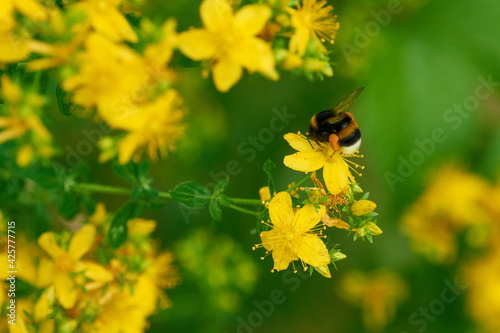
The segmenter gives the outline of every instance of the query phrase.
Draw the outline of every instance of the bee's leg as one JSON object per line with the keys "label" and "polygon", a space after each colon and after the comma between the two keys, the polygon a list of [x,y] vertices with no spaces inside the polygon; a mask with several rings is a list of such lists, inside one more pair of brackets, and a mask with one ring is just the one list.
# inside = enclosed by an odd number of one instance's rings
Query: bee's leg
{"label": "bee's leg", "polygon": [[340,149],[339,140],[339,136],[333,133],[329,135],[329,144],[331,148],[335,151],[337,151]]}
{"label": "bee's leg", "polygon": [[308,137],[307,140],[313,150],[314,148],[312,145],[310,140],[309,139]]}

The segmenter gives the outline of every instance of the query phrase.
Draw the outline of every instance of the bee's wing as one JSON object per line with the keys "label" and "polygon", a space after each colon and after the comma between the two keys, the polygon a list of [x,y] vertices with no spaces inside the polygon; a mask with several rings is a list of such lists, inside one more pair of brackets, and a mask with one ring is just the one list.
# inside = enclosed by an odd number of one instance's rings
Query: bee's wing
{"label": "bee's wing", "polygon": [[360,96],[363,92],[365,88],[363,87],[358,89],[351,93],[348,97],[343,100],[333,109],[333,114],[338,115],[348,110],[351,106],[355,104]]}

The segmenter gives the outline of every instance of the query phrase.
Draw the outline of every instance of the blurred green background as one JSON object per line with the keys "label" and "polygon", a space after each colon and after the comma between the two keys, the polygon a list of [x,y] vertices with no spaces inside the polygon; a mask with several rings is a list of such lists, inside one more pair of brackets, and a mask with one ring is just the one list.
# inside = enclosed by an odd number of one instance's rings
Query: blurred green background
{"label": "blurred green background", "polygon": [[[276,163],[278,189],[285,189],[288,183],[301,179],[303,175],[285,167],[281,162],[284,156],[293,152],[282,136],[287,132],[307,131],[309,119],[315,113],[333,106],[357,87],[366,87],[354,113],[363,134],[361,150],[365,167],[361,183],[378,205],[379,224],[385,233],[373,243],[354,241],[344,232],[338,231],[338,243],[347,256],[329,280],[317,274],[304,280],[283,272],[270,274],[272,259],[260,260],[261,253],[253,252],[250,248],[261,240],[252,230],[255,224],[254,218],[224,209],[222,222],[214,223],[206,211],[191,213],[172,201],[158,211],[147,211],[145,216],[158,220],[157,236],[163,247],[174,251],[183,281],[177,288],[168,292],[174,306],[152,317],[149,332],[303,332],[366,332],[362,319],[362,309],[341,297],[343,276],[353,269],[369,272],[379,269],[397,272],[407,283],[407,297],[396,306],[395,317],[382,332],[416,332],[424,326],[410,323],[410,315],[440,296],[446,278],[451,282],[457,274],[453,266],[432,265],[412,252],[400,228],[400,215],[423,191],[429,171],[447,161],[458,160],[470,170],[492,180],[497,175],[500,158],[500,105],[499,84],[494,84],[488,98],[480,98],[477,107],[463,115],[453,112],[454,105],[470,102],[483,78],[500,82],[500,3],[496,0],[465,0],[339,1],[332,2],[341,25],[333,50],[335,76],[316,83],[284,72],[279,83],[248,75],[226,94],[218,93],[210,80],[201,79],[199,68],[182,68],[179,91],[189,112],[186,117],[187,131],[176,152],[151,168],[156,189],[167,190],[184,180],[194,180],[204,185],[231,171],[228,196],[257,198],[259,187],[267,185],[262,166],[269,157]],[[178,19],[179,31],[199,24],[198,1],[148,1],[143,14],[159,21],[172,16]],[[474,332],[474,327],[465,310],[463,297],[459,297],[429,323],[424,332]],[[53,136],[66,138],[69,148],[85,138],[81,131],[83,121],[90,130],[97,125],[74,117],[62,118],[55,109],[51,126],[60,130]],[[407,176],[401,177],[399,167],[419,146],[417,142],[429,142],[437,128],[444,138],[420,160]],[[110,164],[91,166],[93,177],[106,184],[126,185],[111,174]],[[275,115],[274,109],[294,116],[285,127],[268,138],[266,129]],[[106,201],[109,211],[118,208],[125,198],[101,195],[96,198]],[[257,145],[251,154],[251,137],[257,138]],[[278,299],[271,310],[268,306],[270,297]],[[95,161],[98,153],[96,149],[87,162]],[[382,297],[380,308],[385,307]]]}

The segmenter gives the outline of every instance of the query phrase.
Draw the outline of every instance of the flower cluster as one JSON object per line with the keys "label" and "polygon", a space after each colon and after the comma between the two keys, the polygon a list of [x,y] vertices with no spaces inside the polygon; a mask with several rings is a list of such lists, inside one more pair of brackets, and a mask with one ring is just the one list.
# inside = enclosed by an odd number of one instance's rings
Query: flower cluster
{"label": "flower cluster", "polygon": [[[118,250],[112,250],[105,240],[105,233],[110,221],[103,205],[99,203],[94,215],[76,232],[65,231],[57,233],[51,231],[43,233],[38,239],[38,246],[32,243],[23,242],[17,246],[20,252],[16,264],[19,272],[18,277],[28,284],[29,294],[17,299],[21,308],[16,325],[24,328],[23,332],[32,331],[49,332],[70,331],[93,332],[142,332],[147,326],[146,319],[157,311],[158,307],[163,308],[170,306],[170,302],[164,293],[164,289],[172,288],[180,282],[176,270],[172,266],[173,256],[168,252],[159,252],[150,235],[156,225],[156,221],[137,219],[129,220],[127,224],[130,236],[127,242]],[[7,263],[6,245],[2,244],[2,264]],[[2,291],[0,300],[3,306],[8,300]]]}
{"label": "flower cluster", "polygon": [[[368,199],[369,193],[364,194],[359,200],[355,200],[355,194],[362,192],[350,170],[360,175],[355,168],[363,168],[348,159],[341,151],[335,151],[326,143],[311,142],[301,134],[288,133],[284,137],[297,153],[284,157],[284,164],[292,169],[308,173],[313,172],[310,177],[315,186],[309,187],[298,187],[299,191],[306,193],[307,198],[301,200],[299,192],[292,197],[289,193],[296,188],[295,184],[286,191],[277,193],[272,196],[268,187],[261,188],[260,195],[262,200],[270,200],[266,205],[269,213],[262,218],[261,244],[257,244],[254,248],[263,247],[267,250],[265,254],[272,254],[274,264],[273,271],[286,270],[291,262],[296,272],[294,261],[300,260],[303,270],[314,269],[326,277],[331,277],[328,265],[346,257],[336,246],[328,249],[323,239],[330,237],[324,233],[328,226],[355,232],[354,241],[358,238],[366,239],[372,242],[372,237],[379,235],[383,232],[377,225],[375,208],[376,204]],[[322,168],[326,188],[316,176],[316,171]],[[352,157],[363,157],[353,153]],[[348,222],[341,220],[347,218]]]}
{"label": "flower cluster", "polygon": [[[275,2],[244,5],[237,9],[231,0],[204,0],[199,9],[203,26],[178,33],[176,19],[170,18],[160,26],[132,12],[133,6],[122,0],[86,0],[67,2],[31,0],[26,2],[10,1],[0,9],[3,24],[0,30],[0,68],[4,73],[2,80],[2,94],[9,106],[0,115],[0,127],[5,129],[0,135],[0,144],[19,137],[18,165],[27,166],[35,158],[47,158],[54,154],[50,144],[50,137],[37,117],[45,101],[34,94],[46,90],[48,72],[57,84],[57,101],[62,114],[67,115],[76,112],[97,121],[104,121],[114,132],[99,142],[101,163],[118,156],[121,165],[133,160],[138,161],[144,152],[153,160],[165,156],[176,147],[176,143],[184,134],[182,99],[174,87],[180,75],[174,69],[173,54],[177,50],[194,61],[201,61],[203,76],[211,72],[216,88],[225,93],[241,79],[244,68],[250,73],[257,72],[272,80],[279,79],[278,69],[299,71],[309,77],[333,74],[325,43],[333,44],[339,25],[326,1],[306,0],[291,7]],[[15,81],[35,81],[31,95],[17,93],[9,78]],[[27,139],[23,137],[29,130],[35,134]],[[40,81],[40,73],[46,77]]]}
{"label": "flower cluster", "polygon": [[500,261],[500,248],[497,241],[500,236],[499,220],[500,222],[500,184],[493,185],[485,179],[456,165],[446,165],[435,172],[427,188],[417,201],[408,209],[402,220],[403,228],[411,240],[414,251],[423,255],[432,262],[449,265],[454,264],[458,266],[461,284],[467,286],[466,305],[468,314],[477,322],[481,332],[499,332],[500,322],[498,315],[500,311],[500,303],[497,296]]}

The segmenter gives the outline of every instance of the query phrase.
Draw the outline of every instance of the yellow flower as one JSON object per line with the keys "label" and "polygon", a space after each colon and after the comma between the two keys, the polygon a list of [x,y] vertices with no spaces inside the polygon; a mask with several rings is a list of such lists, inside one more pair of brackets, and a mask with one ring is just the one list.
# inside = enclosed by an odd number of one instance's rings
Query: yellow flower
{"label": "yellow flower", "polygon": [[23,38],[17,36],[9,31],[0,31],[0,63],[9,63],[21,61],[28,57],[30,53],[30,50],[28,46],[28,42]]}
{"label": "yellow flower", "polygon": [[[38,244],[51,256],[52,261],[46,261],[44,265],[39,265],[41,278],[54,286],[55,290],[55,296],[59,303],[66,309],[72,308],[77,301],[79,288],[78,285],[84,285],[89,290],[97,288],[113,280],[113,275],[106,269],[100,265],[90,261],[82,261],[81,258],[88,253],[94,244],[96,231],[94,225],[86,225],[74,234],[70,242],[67,250],[61,248],[58,244],[54,232],[47,232],[41,235],[38,240]],[[85,285],[87,281],[91,281],[90,282]]]}
{"label": "yellow flower", "polygon": [[362,308],[364,325],[368,331],[377,332],[382,332],[388,324],[394,319],[396,310],[399,305],[407,296],[407,286],[403,279],[396,273],[388,272],[375,272],[366,274],[358,271],[352,271],[343,276],[339,295],[350,303]]}
{"label": "yellow flower", "polygon": [[119,116],[127,112],[133,105],[146,99],[146,96],[142,96],[143,84],[147,84],[148,72],[141,56],[126,46],[114,43],[102,36],[94,33],[89,36],[85,43],[85,52],[79,56],[78,63],[80,64],[78,74],[72,76],[63,81],[62,87],[68,91],[74,91],[73,102],[86,107],[98,106],[98,110],[103,117],[102,113]]}
{"label": "yellow flower", "polygon": [[331,260],[327,248],[319,236],[319,228],[315,228],[318,224],[322,225],[321,218],[326,212],[326,208],[322,205],[318,211],[311,205],[307,205],[294,212],[290,195],[286,192],[279,192],[271,201],[269,205],[269,213],[273,229],[269,231],[263,231],[260,235],[263,243],[258,245],[254,248],[263,246],[268,251],[265,253],[272,253],[274,264],[273,270],[283,270],[288,268],[289,264],[295,260],[301,260],[304,270],[306,269],[305,263],[315,267],[321,267],[329,264]]}
{"label": "yellow flower", "polygon": [[326,52],[326,48],[321,43],[328,41],[333,44],[340,25],[337,21],[337,15],[331,15],[333,8],[331,5],[325,6],[328,2],[324,0],[319,1],[315,0],[303,0],[303,4],[297,3],[297,9],[287,8],[291,16],[291,24],[295,29],[294,33],[290,40],[290,51],[299,55],[304,55],[306,51],[308,42],[312,38],[317,41],[321,46],[322,50]]}
{"label": "yellow flower", "polygon": [[172,288],[176,286],[180,281],[176,270],[172,267],[172,256],[169,252],[164,252],[153,258],[146,270],[139,278],[132,288],[113,288],[110,292],[111,296],[105,303],[100,311],[96,320],[88,331],[91,332],[117,332],[128,333],[143,332],[147,325],[146,318],[156,312],[158,301],[161,308],[170,307],[170,303],[162,289]]}
{"label": "yellow flower", "polygon": [[438,262],[449,262],[455,259],[457,251],[457,236],[468,228],[481,228],[487,226],[491,220],[481,201],[485,193],[489,193],[489,186],[486,181],[453,165],[438,169],[430,180],[428,187],[419,199],[405,213],[402,221],[404,230],[410,237],[414,251],[424,254],[431,260]]}
{"label": "yellow flower", "polygon": [[178,36],[176,32],[177,23],[175,19],[170,19],[165,22],[161,28],[162,38],[158,43],[148,45],[144,50],[144,56],[149,72],[156,80],[165,79],[171,82],[175,75],[172,71],[167,70],[166,65],[170,62],[175,48],[178,42]]}
{"label": "yellow flower", "polygon": [[129,133],[118,143],[119,155],[119,162],[123,164],[127,163],[135,152],[141,147],[145,146],[150,157],[153,161],[157,159],[157,151],[159,150],[161,156],[165,157],[168,151],[174,150],[176,141],[181,137],[184,132],[184,127],[179,124],[183,117],[184,113],[179,109],[179,105],[182,101],[175,90],[169,88],[163,95],[159,96],[151,103],[134,107],[130,109],[127,113],[115,115],[111,113],[104,116],[105,120],[114,128],[127,131]]}
{"label": "yellow flower", "polygon": [[[360,166],[344,158],[342,151],[334,152],[332,148],[327,144],[318,144],[314,141],[310,141],[299,132],[298,134],[288,133],[284,137],[292,147],[299,151],[294,154],[285,156],[284,160],[284,164],[288,167],[295,170],[305,172],[311,172],[323,168],[323,175],[326,187],[331,194],[337,194],[349,188],[349,185],[355,181],[349,169],[356,171],[354,168]],[[347,162],[351,163],[354,167],[350,166]],[[350,155],[357,157],[359,155]]]}
{"label": "yellow flower", "polygon": [[0,144],[5,142],[25,135],[28,131],[32,131],[38,141],[48,143],[51,139],[51,135],[45,127],[37,114],[38,110],[43,104],[42,97],[34,94],[23,94],[20,87],[12,83],[8,76],[2,76],[1,80],[2,86],[2,96],[7,102],[10,116],[4,117],[0,117],[0,128],[5,128],[0,134]]}
{"label": "yellow flower", "polygon": [[128,22],[118,9],[122,2],[122,0],[85,0],[74,4],[73,6],[84,11],[87,15],[87,17],[95,31],[111,40],[116,42],[124,40],[135,43],[138,41],[138,37]]}
{"label": "yellow flower", "polygon": [[48,17],[46,10],[40,3],[40,1],[32,0],[2,0],[0,6],[0,31],[10,31],[15,27],[16,21],[14,14],[15,10],[21,13],[25,16],[34,21],[41,22],[45,21]]}
{"label": "yellow flower", "polygon": [[260,38],[256,37],[266,24],[272,13],[270,8],[264,5],[255,4],[243,6],[238,12],[234,13],[229,0],[204,0],[200,7],[200,13],[205,29],[191,29],[179,35],[179,48],[186,56],[198,61],[212,59],[212,71],[214,83],[219,91],[226,92],[239,80],[242,74],[242,68],[246,68],[250,72],[259,72],[274,80],[278,79],[272,50],[270,45]]}
{"label": "yellow flower", "polygon": [[485,255],[465,265],[462,269],[464,281],[459,284],[468,286],[466,298],[467,311],[478,324],[482,328],[481,332],[490,333],[495,333],[500,331],[500,318],[498,314],[500,309],[500,299],[498,296],[500,293],[500,285],[498,282],[500,278],[500,249],[495,238],[492,246]]}

